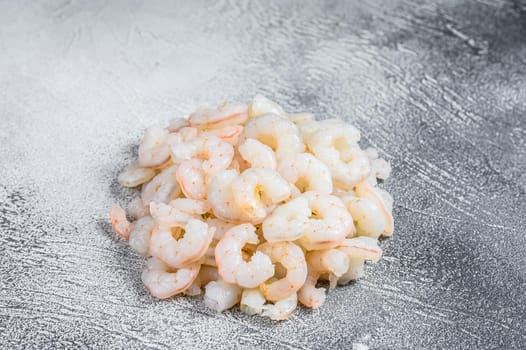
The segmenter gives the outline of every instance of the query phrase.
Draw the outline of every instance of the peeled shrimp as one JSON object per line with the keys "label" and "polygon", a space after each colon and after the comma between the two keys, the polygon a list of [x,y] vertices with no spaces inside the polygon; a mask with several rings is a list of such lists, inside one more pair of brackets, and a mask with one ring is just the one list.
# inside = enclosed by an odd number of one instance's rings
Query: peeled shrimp
{"label": "peeled shrimp", "polygon": [[187,198],[178,198],[173,200],[168,204],[152,202],[150,204],[150,211],[157,224],[163,227],[173,227],[183,225],[193,218],[198,218],[210,210],[209,204],[205,201],[195,200]]}
{"label": "peeled shrimp", "polygon": [[268,169],[275,170],[277,166],[276,157],[272,149],[268,146],[252,138],[248,138],[241,144],[237,147],[242,158],[248,163],[250,167],[255,168],[264,168]]}
{"label": "peeled shrimp", "polygon": [[316,250],[332,248],[337,246],[342,242],[344,238],[353,233],[355,229],[350,215],[343,203],[338,197],[310,191],[301,195],[308,200],[310,208],[313,214],[305,228],[304,234],[300,239],[302,246],[308,250]]}
{"label": "peeled shrimp", "polygon": [[212,210],[215,216],[226,221],[240,221],[244,216],[243,212],[240,207],[236,204],[232,188],[232,183],[240,174],[235,170],[226,170],[218,173],[212,178],[209,184],[207,198],[212,208]]}
{"label": "peeled shrimp", "polygon": [[182,237],[178,239],[174,238],[170,229],[161,227],[156,227],[152,232],[150,239],[150,253],[170,266],[177,268],[195,262],[205,255],[207,249],[213,238],[214,232],[214,228],[209,228],[207,224],[199,220],[194,219],[190,219],[184,227],[184,232]]}
{"label": "peeled shrimp", "polygon": [[169,133],[166,137],[165,141],[171,148],[176,147],[180,144],[187,142],[195,138],[199,135],[199,129],[192,127],[187,127],[185,126],[174,132]]}
{"label": "peeled shrimp", "polygon": [[220,105],[215,109],[207,107],[199,107],[194,113],[190,114],[189,119],[190,125],[199,127],[212,129],[231,125],[235,125],[243,123],[248,119],[247,106],[244,104],[232,102],[227,102]]}
{"label": "peeled shrimp", "polygon": [[158,202],[166,203],[175,198],[180,194],[180,188],[177,182],[176,177],[177,165],[173,165],[163,170],[158,174],[149,182],[143,185],[141,196],[143,203]]}
{"label": "peeled shrimp", "polygon": [[263,222],[262,228],[265,239],[270,242],[289,241],[293,241],[301,237],[304,233],[312,212],[310,208],[308,199],[304,197],[298,197],[276,207],[271,214],[267,216]]}
{"label": "peeled shrimp", "polygon": [[249,315],[262,314],[265,302],[265,298],[261,292],[257,287],[252,289],[245,289],[243,290],[240,302],[240,310]]}
{"label": "peeled shrimp", "polygon": [[305,306],[316,309],[322,305],[326,297],[324,288],[316,288],[316,284],[321,274],[328,273],[331,275],[330,280],[336,281],[338,277],[339,277],[346,273],[349,267],[349,259],[346,253],[336,249],[330,249],[326,250],[314,251],[307,254],[307,259],[308,273],[305,283],[299,291],[298,294],[299,301]]}
{"label": "peeled shrimp", "polygon": [[165,141],[169,131],[157,126],[153,126],[147,129],[138,150],[138,162],[141,167],[152,167],[160,165],[167,161],[170,156],[170,148]]}
{"label": "peeled shrimp", "polygon": [[270,258],[262,252],[255,252],[252,256],[249,261],[244,261],[242,254],[243,247],[247,244],[256,244],[260,241],[255,233],[255,227],[250,224],[242,224],[229,229],[216,246],[215,253],[216,262],[219,273],[226,282],[231,283],[235,283],[244,288],[253,288],[258,286],[274,274],[274,267]]}
{"label": "peeled shrimp", "polygon": [[179,166],[176,173],[176,177],[183,193],[186,197],[197,200],[201,200],[206,198],[206,175],[203,169],[203,160],[194,158],[195,159],[184,160]]}
{"label": "peeled shrimp", "polygon": [[174,118],[169,121],[168,130],[170,132],[176,132],[183,128],[184,127],[188,127],[189,125],[189,121],[185,118]]}
{"label": "peeled shrimp", "polygon": [[372,199],[356,197],[356,196],[346,200],[346,206],[352,216],[355,226],[357,236],[368,236],[374,238],[380,237],[387,227],[388,221],[387,221],[383,211]]}
{"label": "peeled shrimp", "polygon": [[172,146],[172,158],[176,164],[177,163],[195,158],[203,159],[202,168],[207,175],[211,176],[219,171],[227,169],[232,161],[234,154],[234,150],[231,144],[223,141],[215,135],[206,134],[190,140],[184,143],[179,144]]}
{"label": "peeled shrimp", "polygon": [[212,218],[207,218],[206,221],[209,226],[215,228],[214,239],[216,240],[220,240],[224,235],[227,231],[235,226],[235,224],[221,220],[222,219]]}
{"label": "peeled shrimp", "polygon": [[294,243],[286,242],[273,243],[267,242],[260,245],[257,249],[271,258],[272,262],[281,264],[287,271],[286,276],[278,280],[268,283],[264,283],[260,285],[260,289],[267,300],[274,301],[278,301],[284,299],[297,292],[305,282],[307,274],[307,264],[302,249]]}
{"label": "peeled shrimp", "polygon": [[221,312],[225,310],[230,308],[239,302],[241,298],[242,288],[236,285],[228,283],[222,280],[218,280],[216,281],[212,281],[207,284],[205,288],[204,303],[210,308],[218,312]]}
{"label": "peeled shrimp", "polygon": [[130,216],[136,219],[138,219],[144,216],[149,215],[149,207],[145,205],[144,204],[141,198],[142,197],[136,197],[128,204],[127,209],[127,211]]}
{"label": "peeled shrimp", "polygon": [[310,191],[315,191],[326,194],[331,194],[333,189],[331,173],[326,165],[311,154],[307,153],[298,153],[293,158],[289,158],[282,161],[279,166],[278,171],[287,181],[295,185],[301,192]]}
{"label": "peeled shrimp", "polygon": [[249,118],[253,118],[264,114],[271,113],[282,116],[286,115],[281,107],[277,104],[269,99],[261,95],[256,95],[252,101],[248,108],[248,114]]}
{"label": "peeled shrimp", "polygon": [[294,123],[276,114],[264,114],[250,120],[246,125],[240,138],[241,143],[247,139],[252,138],[257,140],[273,149],[276,153],[277,160],[293,156],[297,153],[303,152],[305,148],[302,142],[297,128]]}
{"label": "peeled shrimp", "polygon": [[185,292],[185,294],[193,296],[201,294],[201,288],[210,282],[220,279],[220,277],[215,267],[207,266],[202,265],[198,275],[189,288]]}
{"label": "peeled shrimp", "polygon": [[291,190],[290,185],[275,171],[268,169],[263,169],[251,168],[246,170],[233,180],[232,185],[232,191],[236,203],[251,221],[257,223],[262,221],[265,217],[276,205],[290,196]]}
{"label": "peeled shrimp", "polygon": [[334,182],[339,186],[346,189],[350,188],[368,176],[371,169],[369,159],[364,151],[360,150],[357,143],[361,137],[357,129],[350,125],[342,123],[335,123],[327,122],[310,136],[307,141],[309,148],[316,157],[327,165],[331,172]]}
{"label": "peeled shrimp", "polygon": [[278,321],[288,319],[296,309],[298,301],[298,296],[296,293],[292,293],[291,295],[285,298],[275,302],[274,304],[267,304],[263,306],[263,311],[262,315]]}
{"label": "peeled shrimp", "polygon": [[129,243],[130,247],[140,254],[144,256],[149,256],[149,244],[151,233],[155,225],[154,219],[150,216],[143,216],[136,221],[133,227],[130,232],[129,239]]}
{"label": "peeled shrimp", "polygon": [[363,269],[364,261],[369,260],[375,262],[379,260],[382,254],[382,250],[378,245],[375,239],[368,237],[354,237],[356,238],[346,239],[342,243],[337,249],[347,254],[349,261],[349,268],[338,280],[338,284],[343,285],[348,283],[352,280],[358,279],[362,277],[364,272]]}
{"label": "peeled shrimp", "polygon": [[237,145],[238,139],[243,130],[243,126],[239,125],[231,125],[233,126],[228,126],[216,129],[211,129],[205,133],[209,133],[218,137],[223,141],[227,142],[233,145]]}
{"label": "peeled shrimp", "polygon": [[133,226],[126,218],[126,213],[124,209],[118,205],[113,205],[110,210],[110,220],[115,233],[121,237],[127,240],[129,239],[130,232]]}
{"label": "peeled shrimp", "polygon": [[393,233],[394,227],[394,223],[392,213],[392,199],[390,195],[385,191],[371,185],[367,181],[363,181],[357,185],[356,184],[355,191],[358,197],[367,199],[373,202],[381,211],[386,222],[386,225],[382,233],[383,236],[389,236]]}
{"label": "peeled shrimp", "polygon": [[137,161],[130,164],[118,177],[119,184],[125,187],[135,187],[139,185],[148,181],[156,175],[155,171],[150,168],[141,167]]}
{"label": "peeled shrimp", "polygon": [[164,299],[183,292],[189,287],[198,275],[200,268],[199,264],[188,265],[175,271],[160,260],[156,258],[150,258],[147,262],[146,266],[142,273],[141,279],[152,295],[158,298]]}

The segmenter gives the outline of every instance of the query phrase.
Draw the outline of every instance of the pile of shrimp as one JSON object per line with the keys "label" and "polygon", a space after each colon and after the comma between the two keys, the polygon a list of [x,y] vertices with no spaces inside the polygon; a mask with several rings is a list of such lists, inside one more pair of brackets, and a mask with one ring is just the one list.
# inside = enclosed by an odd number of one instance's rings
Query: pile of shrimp
{"label": "pile of shrimp", "polygon": [[378,186],[378,180],[385,180],[391,172],[390,165],[371,148],[363,150],[359,147],[360,133],[356,128],[339,119],[316,120],[311,113],[286,113],[279,105],[258,94],[248,105],[240,103],[224,103],[215,108],[201,107],[187,117],[173,119],[166,128],[154,126],[147,129],[138,149],[138,159],[129,165],[118,177],[119,184],[126,187],[141,187],[140,195],[131,201],[125,210],[117,204],[110,209],[110,219],[116,234],[128,241],[131,248],[148,258],[142,274],[142,281],[153,296],[164,299],[179,294],[194,296],[204,294],[204,301],[207,306],[220,312],[239,304],[242,311],[250,315],[260,314],[275,320],[287,319],[296,309],[298,302],[309,308],[318,309],[326,299],[326,288],[317,286],[318,281],[325,280],[329,290],[364,276],[364,261],[377,262],[383,253],[376,239],[393,234],[392,197]]}

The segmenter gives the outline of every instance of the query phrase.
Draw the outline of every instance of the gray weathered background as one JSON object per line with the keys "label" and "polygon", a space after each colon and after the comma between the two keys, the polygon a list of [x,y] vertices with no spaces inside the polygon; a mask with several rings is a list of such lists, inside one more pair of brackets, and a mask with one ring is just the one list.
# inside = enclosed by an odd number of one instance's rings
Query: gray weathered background
{"label": "gray weathered background", "polygon": [[[526,3],[522,1],[389,0],[351,1],[208,1],[60,1],[0,1],[0,343],[2,348],[212,348],[346,348],[366,346],[372,349],[413,348],[526,348],[526,219]],[[291,320],[279,323],[244,315],[237,310],[218,315],[206,308],[198,298],[178,298],[162,301],[149,297],[139,278],[144,261],[111,232],[106,215],[112,202],[126,204],[133,192],[119,188],[115,176],[131,160],[144,127],[189,113],[198,103],[249,99],[259,91],[293,111],[313,111],[319,118],[345,117],[363,131],[363,145],[373,145],[393,164],[392,178],[384,184],[395,198],[396,233],[381,243],[386,255],[377,265],[367,265],[366,279],[332,291],[321,311],[300,309]]]}

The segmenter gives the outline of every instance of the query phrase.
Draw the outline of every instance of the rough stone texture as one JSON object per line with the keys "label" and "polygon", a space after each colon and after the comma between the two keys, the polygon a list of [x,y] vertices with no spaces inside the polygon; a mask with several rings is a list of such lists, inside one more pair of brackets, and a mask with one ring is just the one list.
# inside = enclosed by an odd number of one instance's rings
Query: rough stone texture
{"label": "rough stone texture", "polygon": [[[300,1],[204,1],[0,1],[0,347],[7,349],[28,348],[233,348],[257,346],[261,348],[372,348],[518,349],[526,347],[526,194],[526,5],[524,1],[389,0],[304,2]],[[332,291],[321,311],[300,309],[290,321],[278,323],[232,311],[217,315],[206,308],[200,299],[180,297],[161,302],[149,296],[139,279],[143,261],[110,231],[107,216],[111,203],[126,204],[134,192],[121,189],[114,179],[136,152],[136,144],[145,126],[190,112],[200,101],[249,100],[257,92],[267,95],[290,110],[312,111],[320,118],[342,116],[353,122],[363,133],[363,145],[374,145],[393,165],[392,178],[384,184],[395,198],[396,235],[381,243],[386,255],[377,265],[368,265],[364,280]]]}

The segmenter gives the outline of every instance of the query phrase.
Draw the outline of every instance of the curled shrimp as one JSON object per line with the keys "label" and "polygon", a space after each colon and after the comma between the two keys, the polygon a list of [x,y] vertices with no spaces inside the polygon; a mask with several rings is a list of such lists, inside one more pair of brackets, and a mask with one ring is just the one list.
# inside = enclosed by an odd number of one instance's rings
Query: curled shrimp
{"label": "curled shrimp", "polygon": [[133,162],[127,167],[124,170],[118,177],[119,184],[125,187],[135,187],[148,181],[154,177],[156,173],[153,169],[141,167],[137,161]]}
{"label": "curled shrimp", "polygon": [[284,299],[297,292],[305,282],[307,274],[307,266],[303,250],[295,244],[290,242],[283,242],[273,243],[267,242],[258,246],[257,250],[265,254],[270,257],[273,263],[280,263],[286,270],[286,276],[273,282],[260,284],[260,289],[267,300],[274,301],[278,301]]}
{"label": "curled shrimp", "polygon": [[157,223],[159,225],[163,227],[174,227],[186,224],[191,218],[198,218],[210,210],[209,204],[205,201],[195,200],[187,198],[178,198],[173,200],[168,204],[153,202],[150,203],[150,213]]}
{"label": "curled shrimp", "polygon": [[205,128],[210,129],[233,125],[242,124],[247,120],[248,116],[247,106],[244,104],[232,102],[227,102],[220,105],[215,109],[207,107],[201,107],[189,116],[189,121],[191,126],[196,126],[200,128]]}
{"label": "curled shrimp", "polygon": [[275,151],[278,160],[293,156],[297,153],[303,152],[305,148],[301,140],[297,127],[289,120],[274,114],[264,114],[250,120],[246,125],[240,138],[240,143],[243,143],[246,139],[251,138],[255,139],[268,146]]}
{"label": "curled shrimp", "polygon": [[214,233],[214,228],[209,228],[207,224],[199,220],[194,219],[190,219],[184,227],[184,234],[182,231],[183,227],[176,227],[181,235],[183,236],[177,239],[174,237],[171,229],[162,227],[155,227],[151,234],[149,249],[150,253],[168,265],[177,268],[196,262],[205,255],[208,247],[212,241]]}
{"label": "curled shrimp", "polygon": [[313,214],[308,223],[305,227],[304,234],[300,239],[302,246],[308,250],[316,250],[333,248],[339,245],[343,239],[355,231],[352,218],[341,200],[337,196],[323,194],[310,191],[301,195],[308,200],[310,209]]}
{"label": "curled shrimp", "polygon": [[113,205],[110,210],[110,219],[114,232],[123,239],[128,240],[129,238],[130,232],[134,225],[128,221],[126,217],[126,213],[124,209],[118,205]]}
{"label": "curled shrimp", "polygon": [[330,171],[326,165],[311,154],[307,153],[298,153],[293,158],[289,158],[282,161],[279,166],[278,171],[287,181],[295,185],[301,192],[310,191],[315,191],[326,194],[331,194],[333,190],[332,180]]}
{"label": "curled shrimp", "polygon": [[211,206],[214,215],[219,218],[226,221],[239,221],[243,219],[244,215],[240,207],[236,204],[232,188],[232,183],[240,174],[235,170],[226,170],[218,173],[212,178],[209,184],[207,196],[207,199]]}
{"label": "curled shrimp", "polygon": [[323,303],[326,297],[325,290],[324,288],[316,288],[316,283],[322,274],[329,273],[331,277],[328,278],[335,283],[331,283],[332,288],[333,287],[338,278],[348,271],[349,265],[349,259],[346,253],[336,249],[330,249],[326,250],[314,251],[308,253],[306,259],[307,260],[308,272],[305,283],[299,291],[298,294],[299,301],[306,306],[315,309],[319,308]]}
{"label": "curled shrimp", "polygon": [[357,143],[360,139],[360,135],[358,130],[352,126],[339,121],[337,122],[326,122],[308,138],[307,143],[309,148],[316,157],[327,165],[331,172],[335,184],[345,189],[349,189],[368,176],[371,170],[369,158],[365,152],[361,151]]}
{"label": "curled shrimp", "polygon": [[262,316],[265,316],[277,321],[284,320],[290,317],[296,309],[298,301],[298,296],[296,293],[292,293],[291,295],[285,298],[275,302],[274,304],[267,304],[263,306]]}
{"label": "curled shrimp", "polygon": [[205,287],[204,302],[209,308],[218,312],[221,312],[232,307],[238,303],[241,298],[242,288],[236,285],[228,283],[222,280],[218,280],[209,282]]}
{"label": "curled shrimp", "polygon": [[184,195],[189,198],[197,200],[201,200],[206,198],[206,174],[203,168],[203,160],[194,158],[182,162],[177,169],[176,176],[178,182]]}
{"label": "curled shrimp", "polygon": [[291,192],[290,185],[275,171],[268,169],[263,169],[251,168],[246,170],[233,180],[232,185],[232,191],[236,203],[251,222],[257,223],[262,221],[270,211],[272,211],[276,205],[290,196]]}
{"label": "curled shrimp", "polygon": [[301,237],[304,233],[310,217],[312,213],[307,198],[300,196],[276,207],[265,219],[263,222],[262,227],[263,234],[266,240],[270,242],[289,241],[293,241]]}
{"label": "curled shrimp", "polygon": [[256,95],[253,99],[248,108],[248,114],[249,118],[253,118],[264,114],[271,113],[282,116],[285,116],[285,113],[281,106],[267,98],[261,95]]}
{"label": "curled shrimp", "polygon": [[152,295],[158,298],[164,299],[183,292],[190,287],[192,283],[198,275],[201,266],[198,264],[189,265],[175,270],[155,257],[148,259],[146,266],[141,275],[141,279]]}
{"label": "curled shrimp", "polygon": [[129,237],[129,243],[130,247],[140,254],[144,256],[149,256],[149,244],[151,233],[155,225],[154,219],[150,216],[143,216],[136,221],[133,227],[130,232]]}
{"label": "curled shrimp", "polygon": [[145,134],[139,146],[138,153],[138,162],[141,167],[152,167],[160,165],[167,161],[170,156],[170,148],[166,142],[166,137],[168,134],[167,130],[157,126],[152,126],[146,130]]}
{"label": "curled shrimp", "polygon": [[255,227],[250,224],[242,224],[229,229],[216,246],[215,255],[218,271],[224,281],[231,283],[235,283],[245,288],[254,288],[273,276],[274,272],[274,267],[269,257],[263,253],[259,252],[255,252],[248,262],[244,260],[242,254],[243,247],[247,244],[256,244],[260,241],[255,233]]}
{"label": "curled shrimp", "polygon": [[243,160],[249,163],[250,167],[255,168],[264,168],[268,169],[275,170],[277,166],[276,157],[272,149],[268,146],[252,138],[247,138],[243,143],[238,146],[238,150]]}
{"label": "curled shrimp", "polygon": [[355,196],[343,196],[342,200],[347,208],[353,219],[356,230],[356,234],[359,236],[368,236],[376,239],[381,236],[386,229],[388,223],[382,210],[373,200],[366,198],[362,198]]}
{"label": "curled shrimp", "polygon": [[176,179],[177,165],[173,165],[165,169],[164,169],[149,182],[143,185],[141,197],[143,203],[158,202],[166,203],[180,194],[180,188]]}
{"label": "curled shrimp", "polygon": [[392,235],[394,228],[394,222],[392,214],[392,197],[385,191],[377,187],[373,186],[366,181],[362,181],[362,182],[355,186],[355,191],[358,197],[367,199],[373,202],[379,209],[383,215],[386,222],[385,228],[382,233],[383,236],[388,236]]}
{"label": "curled shrimp", "polygon": [[202,167],[205,173],[209,176],[213,176],[216,172],[227,169],[231,163],[234,155],[234,150],[232,145],[226,142],[221,141],[221,139],[214,135],[209,134],[205,134],[181,144],[174,145],[172,148],[172,158],[176,164],[177,163],[195,158],[203,159]]}
{"label": "curled shrimp", "polygon": [[368,237],[357,237],[349,239],[345,239],[337,249],[347,254],[349,261],[349,268],[338,280],[338,284],[343,285],[348,283],[352,280],[360,279],[364,273],[363,269],[364,261],[368,260],[375,262],[379,260],[382,254],[382,250],[378,245],[375,239]]}

